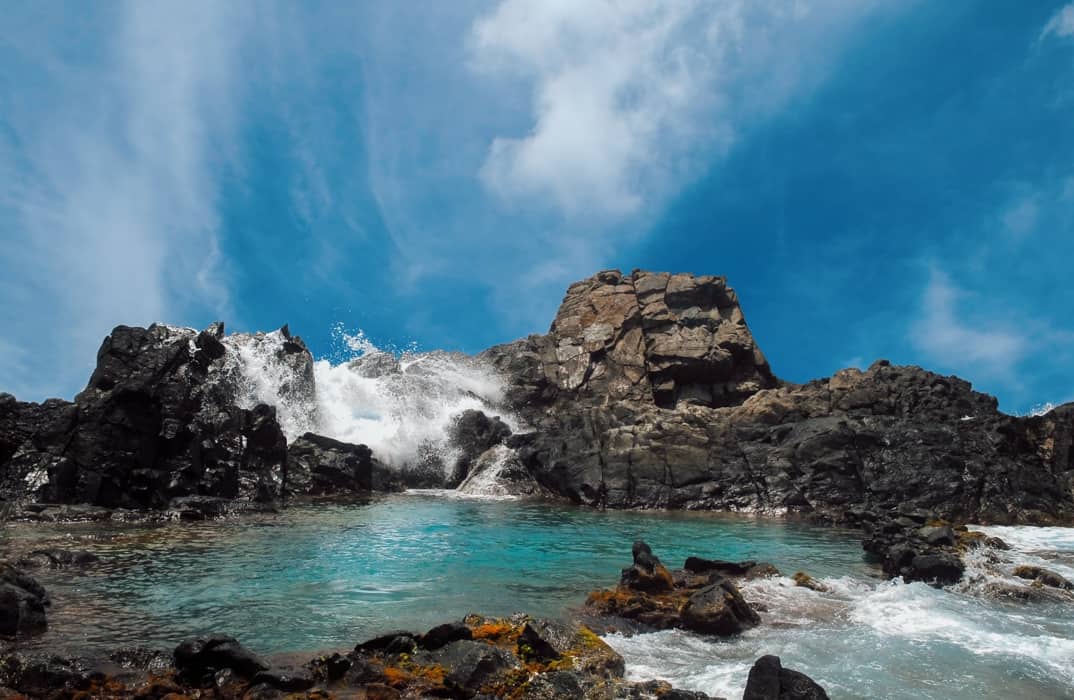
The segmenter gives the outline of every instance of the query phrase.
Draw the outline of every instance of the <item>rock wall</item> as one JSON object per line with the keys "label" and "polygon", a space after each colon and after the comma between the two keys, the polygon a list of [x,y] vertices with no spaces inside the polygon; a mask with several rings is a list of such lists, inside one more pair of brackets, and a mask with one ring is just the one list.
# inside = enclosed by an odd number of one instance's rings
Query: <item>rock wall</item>
{"label": "rock wall", "polygon": [[864,372],[852,369],[803,385],[777,381],[750,333],[735,294],[721,278],[637,272],[625,276],[611,270],[570,287],[548,334],[492,348],[483,355],[508,377],[510,408],[524,417],[534,430],[510,440],[545,487],[582,503],[612,507],[648,507],[780,512],[797,511],[837,521],[859,521],[888,511],[926,512],[962,521],[1021,522],[1069,522],[1074,519],[1074,405],[1064,406],[1041,418],[1018,418],[999,413],[995,398],[974,391],[968,381],[880,361]]}

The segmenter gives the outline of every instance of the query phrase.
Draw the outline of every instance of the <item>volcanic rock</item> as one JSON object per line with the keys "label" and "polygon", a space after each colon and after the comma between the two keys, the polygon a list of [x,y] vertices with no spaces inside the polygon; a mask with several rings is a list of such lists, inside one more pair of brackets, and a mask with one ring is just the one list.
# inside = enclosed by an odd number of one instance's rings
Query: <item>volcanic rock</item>
{"label": "volcanic rock", "polygon": [[821,686],[804,674],[783,667],[778,656],[766,655],[758,659],[750,670],[746,687],[743,696],[743,700],[828,700],[828,696]]}
{"label": "volcanic rock", "polygon": [[995,398],[976,392],[967,381],[879,361],[865,371],[850,369],[802,385],[779,381],[773,374],[747,327],[738,299],[723,278],[609,270],[571,286],[548,333],[488,349],[482,357],[504,373],[508,407],[534,429],[523,441],[522,458],[542,485],[577,502],[606,507],[650,507],[806,513],[821,519],[858,524],[863,516],[915,509],[955,521],[1074,523],[1074,403],[1041,417],[1017,418],[999,412]]}
{"label": "volcanic rock", "polygon": [[[586,601],[587,610],[596,615],[633,621],[652,629],[682,628],[704,634],[730,636],[757,625],[760,621],[759,616],[743,598],[735,584],[715,569],[699,574],[687,571],[668,572],[646,543],[639,541],[633,547],[634,565],[623,570],[619,585],[613,590],[600,590],[590,593]],[[749,571],[752,566],[741,566],[742,571]]]}

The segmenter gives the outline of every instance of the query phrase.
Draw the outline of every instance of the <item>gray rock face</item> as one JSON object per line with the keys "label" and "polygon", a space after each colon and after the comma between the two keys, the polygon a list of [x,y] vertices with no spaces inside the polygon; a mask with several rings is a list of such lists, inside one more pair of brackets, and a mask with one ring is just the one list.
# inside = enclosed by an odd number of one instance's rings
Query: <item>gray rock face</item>
{"label": "gray rock face", "polygon": [[489,349],[483,356],[506,375],[508,407],[534,428],[532,433],[512,436],[511,444],[542,485],[577,502],[607,507],[648,507],[808,513],[826,519],[855,523],[871,512],[923,512],[957,521],[1026,522],[1069,522],[1074,520],[1074,403],[1037,418],[1018,418],[999,413],[995,398],[974,391],[967,381],[879,361],[865,371],[850,369],[800,386],[776,380],[749,331],[735,295],[722,278],[609,271],[571,286],[548,334]]}

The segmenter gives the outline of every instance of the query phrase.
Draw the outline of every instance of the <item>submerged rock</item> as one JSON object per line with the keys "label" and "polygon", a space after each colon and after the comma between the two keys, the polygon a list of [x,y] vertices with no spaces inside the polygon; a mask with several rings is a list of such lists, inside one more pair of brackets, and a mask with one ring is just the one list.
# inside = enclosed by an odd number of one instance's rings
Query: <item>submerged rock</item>
{"label": "submerged rock", "polygon": [[1074,590],[1074,585],[1069,581],[1059,574],[1050,570],[1038,566],[1022,565],[1014,568],[1013,575],[1019,578],[1030,580],[1038,584],[1067,591]]}
{"label": "submerged rock", "polygon": [[19,558],[16,565],[25,568],[43,568],[58,569],[76,567],[84,567],[100,561],[99,557],[89,552],[57,549],[48,549],[46,550],[35,550]]}
{"label": "submerged rock", "polygon": [[0,562],[0,636],[12,639],[41,633],[47,629],[46,609],[52,603],[43,586],[26,573],[8,563]]}

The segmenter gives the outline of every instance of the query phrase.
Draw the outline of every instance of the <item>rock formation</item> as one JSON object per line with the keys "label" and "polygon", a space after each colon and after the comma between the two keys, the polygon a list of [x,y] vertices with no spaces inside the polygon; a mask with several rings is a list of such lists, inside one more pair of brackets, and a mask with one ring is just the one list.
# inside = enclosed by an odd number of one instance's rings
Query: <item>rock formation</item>
{"label": "rock formation", "polygon": [[[736,294],[721,277],[607,270],[570,287],[548,333],[491,348],[476,359],[499,370],[507,384],[502,409],[520,417],[528,429],[510,436],[508,427],[476,410],[459,416],[451,442],[458,458],[446,465],[437,454],[400,467],[407,484],[435,487],[460,484],[474,466],[509,465],[509,476],[525,493],[549,493],[599,507],[683,508],[802,514],[837,522],[867,523],[892,514],[997,523],[1065,523],[1074,521],[1074,403],[1024,419],[1000,413],[995,398],[974,391],[967,381],[879,361],[865,371],[850,369],[802,385],[777,380],[749,331]],[[328,494],[367,487],[363,458],[353,446],[322,449],[308,436],[287,447],[273,400],[315,409],[312,358],[304,343],[285,328],[236,343],[216,324],[201,332],[158,325],[146,329],[118,326],[102,345],[92,379],[73,402],[53,400],[31,405],[0,394],[0,496],[4,501],[88,504],[110,508],[164,508],[178,501],[192,517],[223,502],[274,503],[287,495]],[[276,390],[260,404],[235,372],[236,361],[249,355],[272,364]],[[364,377],[400,371],[392,355],[376,353],[351,363]]]}
{"label": "rock formation", "polygon": [[974,391],[967,381],[879,361],[865,371],[846,369],[829,378],[798,385],[777,380],[751,336],[735,294],[722,278],[608,271],[571,286],[548,333],[492,348],[482,355],[508,378],[508,405],[534,429],[510,440],[541,483],[554,492],[586,504],[611,507],[647,507],[807,513],[823,519],[855,523],[892,510],[937,515],[958,521],[1023,522],[1071,522],[1074,516],[1074,404],[1061,407],[1042,417],[1018,418],[999,413],[995,398]]}
{"label": "rock formation", "polygon": [[[0,394],[0,498],[8,502],[81,503],[111,508],[160,509],[175,505],[179,509],[217,507],[213,499],[272,504],[286,493],[314,493],[369,488],[370,457],[365,449],[365,477],[342,483],[332,462],[305,469],[301,449],[294,450],[295,480],[286,484],[288,447],[274,407],[261,403],[248,408],[240,407],[241,379],[227,355],[236,351],[225,344],[223,324],[217,323],[202,331],[159,325],[142,328],[119,326],[103,341],[89,385],[70,402],[55,399],[39,404],[19,402],[8,394]],[[287,378],[277,394],[298,400],[313,395],[312,357],[303,342],[283,327],[274,350]],[[264,334],[250,337],[254,343],[266,342]]]}
{"label": "rock formation", "polygon": [[633,546],[633,565],[623,570],[619,584],[615,589],[594,591],[586,599],[586,608],[590,613],[616,621],[624,620],[639,624],[641,630],[684,629],[702,634],[721,636],[735,635],[760,623],[760,618],[728,576],[751,577],[759,573],[778,575],[778,571],[769,565],[748,562],[738,564],[691,557],[682,570],[670,572],[652,552],[646,542],[638,541]]}

